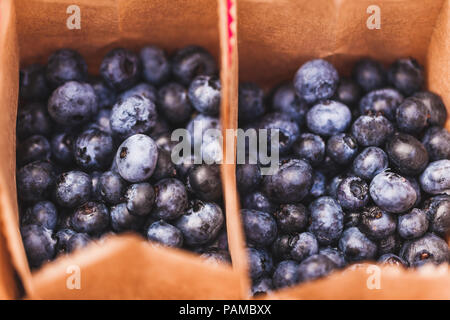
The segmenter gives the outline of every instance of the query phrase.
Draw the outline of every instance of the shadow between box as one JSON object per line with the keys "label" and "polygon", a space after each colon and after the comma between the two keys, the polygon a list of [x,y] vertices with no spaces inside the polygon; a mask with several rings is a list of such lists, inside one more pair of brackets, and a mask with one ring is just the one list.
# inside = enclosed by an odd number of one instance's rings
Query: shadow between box
{"label": "shadow between box", "polygon": [[[348,71],[357,59],[367,56],[380,60],[386,65],[392,63],[396,58],[413,56],[426,68],[426,85],[428,89],[441,95],[447,107],[450,108],[450,0],[431,1],[406,0],[378,2],[381,13],[381,29],[368,29],[367,20],[370,15],[367,8],[375,3],[369,0],[353,1],[349,0],[312,2],[304,0],[290,1],[263,1],[239,0],[238,15],[239,82],[251,81],[260,85],[267,90],[283,81],[290,81],[299,67],[308,60],[315,58],[323,58],[333,63],[341,74],[348,76]],[[450,299],[450,270],[442,267],[435,268],[431,267],[423,271],[394,268],[380,268],[383,284],[381,290],[370,290],[367,286],[368,273],[367,266],[355,269],[351,267],[334,273],[325,278],[276,291],[257,299]],[[450,118],[445,125],[450,131]],[[450,238],[446,238],[450,245]]]}
{"label": "shadow between box", "polygon": [[[170,52],[187,44],[196,44],[204,46],[214,55],[221,66],[222,95],[221,116],[227,115],[227,120],[222,120],[224,130],[227,125],[233,125],[233,117],[228,118],[231,91],[229,81],[236,77],[231,75],[229,60],[228,41],[228,6],[222,1],[201,0],[194,3],[182,1],[165,2],[153,0],[140,1],[134,0],[100,1],[93,3],[87,0],[77,1],[85,15],[86,28],[72,32],[58,28],[62,17],[66,18],[65,9],[71,2],[64,0],[48,2],[41,0],[1,1],[1,21],[0,82],[5,85],[0,88],[0,100],[4,109],[0,122],[4,130],[0,143],[5,157],[0,166],[1,233],[5,236],[8,253],[29,298],[36,299],[237,299],[242,297],[241,281],[247,281],[241,269],[230,266],[209,264],[192,253],[181,250],[154,246],[134,235],[123,235],[107,238],[99,244],[93,244],[71,255],[60,257],[34,272],[30,272],[19,231],[15,181],[15,129],[18,95],[18,81],[19,59],[25,65],[35,62],[43,62],[50,52],[58,48],[69,47],[80,51],[86,58],[90,70],[97,70],[101,58],[111,48],[121,46],[137,49],[148,43],[159,45]],[[239,237],[230,239],[230,234],[239,235],[239,222],[236,218],[236,212],[230,213],[236,196],[230,167],[222,167],[222,173],[230,251],[234,266],[242,260]],[[74,288],[74,276],[78,270],[81,275],[80,289]],[[88,20],[93,18],[91,27]]]}

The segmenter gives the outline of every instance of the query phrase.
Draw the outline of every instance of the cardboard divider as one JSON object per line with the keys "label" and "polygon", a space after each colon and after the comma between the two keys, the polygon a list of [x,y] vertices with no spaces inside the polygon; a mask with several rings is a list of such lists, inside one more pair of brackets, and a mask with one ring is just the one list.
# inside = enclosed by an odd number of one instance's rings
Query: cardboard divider
{"label": "cardboard divider", "polygon": [[[94,244],[71,255],[58,258],[35,272],[30,272],[21,240],[19,229],[15,182],[15,129],[18,93],[18,66],[38,62],[45,63],[47,58],[54,50],[65,47],[77,50],[85,57],[91,73],[96,73],[101,60],[106,52],[114,47],[120,46],[136,50],[147,44],[159,45],[170,53],[189,44],[201,45],[211,52],[221,67],[223,103],[228,105],[228,95],[232,93],[227,82],[233,78],[222,60],[220,48],[228,40],[220,40],[219,25],[227,21],[219,18],[221,8],[216,1],[205,0],[195,1],[121,0],[77,1],[81,15],[81,30],[70,30],[66,28],[67,8],[74,1],[62,0],[2,0],[2,5],[8,22],[0,31],[7,36],[0,38],[4,44],[1,55],[2,85],[0,89],[3,111],[0,123],[6,133],[0,137],[0,145],[4,150],[0,173],[1,218],[3,222],[1,232],[6,237],[6,243],[13,266],[17,271],[29,298],[64,299],[236,299],[242,296],[240,282],[247,279],[230,265],[212,265],[195,255],[185,251],[151,246],[148,242],[135,236],[119,236],[106,239],[100,246]],[[235,234],[236,218],[229,213],[236,201],[230,200],[237,195],[224,191],[229,235]],[[71,279],[73,268],[79,271],[81,278],[81,289],[71,289],[67,281]],[[229,241],[232,260],[239,264],[239,239]],[[223,186],[224,190],[235,190],[233,179],[225,179]],[[228,125],[232,125],[236,118],[225,112],[224,129]],[[231,171],[229,167],[221,170],[229,177]]]}
{"label": "cardboard divider", "polygon": [[[221,74],[221,82],[227,86],[222,86],[221,115],[223,142],[223,157],[225,160],[229,152],[233,161],[236,157],[236,135],[230,136],[227,133],[227,129],[237,129],[238,93],[238,48],[236,44],[237,35],[236,31],[237,19],[236,9],[237,5],[236,1],[232,0],[223,1],[219,0],[219,13],[220,19],[224,22],[220,23],[221,41],[221,63],[223,72]],[[236,167],[235,163],[225,163],[221,167],[221,176],[224,189],[224,194],[225,206],[227,214],[227,222],[228,238],[230,250],[233,261],[233,267],[240,276],[241,293],[241,297],[248,297],[250,290],[250,281],[248,277],[248,268],[247,257],[245,249],[245,241],[240,212],[240,204],[237,190],[236,175],[235,176]],[[231,146],[229,139],[232,139]]]}
{"label": "cardboard divider", "polygon": [[[239,81],[254,81],[268,90],[282,81],[291,81],[298,68],[309,59],[321,57],[333,63],[341,74],[348,75],[355,61],[363,56],[369,56],[379,60],[387,66],[399,57],[411,56],[416,58],[424,67],[427,73],[428,88],[441,95],[450,112],[450,17],[449,0],[388,0],[375,3],[369,0],[344,0],[326,1],[286,0],[280,1],[240,0],[238,10]],[[269,294],[264,299],[400,299],[404,298],[423,299],[435,298],[440,299],[448,299],[450,295],[449,283],[450,273],[448,269],[440,269],[436,277],[430,277],[437,272],[433,269],[425,274],[416,270],[389,269],[389,273],[381,268],[382,290],[370,290],[366,282],[371,274],[366,267],[352,271],[351,267],[320,280],[303,284]],[[366,24],[368,18],[374,13],[367,8],[375,4],[379,7],[381,22],[380,29],[369,29]],[[446,126],[450,130],[450,119]]]}
{"label": "cardboard divider", "polygon": [[[62,257],[43,267],[33,274],[33,284],[36,294],[30,298],[49,299],[160,299],[164,300],[181,299],[238,299],[240,294],[237,274],[231,270],[230,266],[206,263],[196,255],[185,250],[167,248],[152,245],[133,234],[108,237],[102,244],[93,244],[73,254]],[[77,280],[80,286],[76,290]]]}
{"label": "cardboard divider", "polygon": [[[2,109],[2,115],[0,118],[0,126],[2,130],[0,137],[0,147],[2,151],[3,160],[0,164],[0,232],[5,240],[5,246],[6,252],[2,252],[2,256],[8,256],[12,266],[19,276],[25,289],[31,290],[31,276],[27,261],[23,247],[18,225],[18,208],[16,199],[15,160],[15,129],[18,95],[18,83],[19,79],[18,70],[19,66],[17,40],[15,20],[15,9],[11,1],[0,1],[0,84],[0,105]],[[3,282],[5,286],[11,286],[15,280],[12,272],[8,273],[8,281]],[[3,289],[6,291],[13,292],[17,290],[17,286]],[[8,267],[5,267],[5,272],[11,271]]]}
{"label": "cardboard divider", "polygon": [[430,266],[426,266],[419,271],[411,269],[407,270],[394,267],[378,267],[374,265],[365,264],[363,265],[358,265],[354,268],[350,267],[321,279],[290,288],[284,289],[262,297],[268,300],[300,300],[328,299],[339,300],[422,300],[426,299],[435,300],[446,300],[450,299],[450,283],[449,270],[447,265],[441,265],[440,267]]}

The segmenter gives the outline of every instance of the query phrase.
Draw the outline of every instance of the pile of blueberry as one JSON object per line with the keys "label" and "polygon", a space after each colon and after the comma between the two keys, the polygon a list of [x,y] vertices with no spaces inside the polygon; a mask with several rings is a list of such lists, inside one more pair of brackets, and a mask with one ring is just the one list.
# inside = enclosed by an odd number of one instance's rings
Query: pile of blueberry
{"label": "pile of blueberry", "polygon": [[182,247],[199,253],[211,261],[230,262],[222,205],[222,194],[219,165],[193,162],[193,156],[187,156],[177,165],[171,160],[171,151],[175,144],[171,139],[172,130],[184,127],[191,131],[195,121],[202,123],[204,129],[220,127],[219,115],[221,87],[216,64],[211,54],[201,47],[189,46],[179,50],[170,58],[158,47],[146,46],[137,54],[122,48],[113,49],[102,59],[98,77],[88,75],[86,61],[74,50],[64,49],[53,52],[45,66],[35,64],[20,70],[20,99],[17,120],[17,187],[22,238],[30,266],[36,268],[59,255],[71,252],[92,242],[96,242],[107,234],[129,231],[137,232],[152,241],[173,247]]}
{"label": "pile of blueberry", "polygon": [[300,67],[291,83],[281,84],[265,97],[262,89],[252,83],[242,83],[239,88],[239,121],[242,128],[279,130],[280,164],[274,175],[261,175],[262,163],[237,165],[237,179],[243,208],[241,212],[248,248],[249,262],[254,294],[289,286],[324,276],[337,269],[363,261],[370,261],[416,268],[427,263],[439,264],[449,262],[449,247],[444,238],[450,229],[450,133],[443,127],[447,117],[446,107],[439,96],[423,89],[423,70],[416,60],[409,58],[396,60],[387,70],[376,60],[367,58],[356,62],[350,78],[340,78],[333,65],[322,59],[308,61]]}

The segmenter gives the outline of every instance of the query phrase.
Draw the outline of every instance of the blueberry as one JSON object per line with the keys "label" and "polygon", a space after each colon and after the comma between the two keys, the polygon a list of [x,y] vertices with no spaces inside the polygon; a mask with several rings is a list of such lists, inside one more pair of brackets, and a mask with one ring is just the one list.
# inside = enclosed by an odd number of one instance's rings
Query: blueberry
{"label": "blueberry", "polygon": [[106,171],[100,176],[98,184],[99,184],[99,189],[102,200],[107,203],[113,205],[118,204],[124,200],[124,194],[126,187],[126,182],[122,179],[120,175],[111,171]]}
{"label": "blueberry", "polygon": [[[198,114],[198,115],[192,118],[187,125],[186,128],[189,132],[191,141],[193,145],[201,145],[203,141],[203,137],[205,133],[208,129],[214,129],[221,130],[220,120],[218,118],[202,114]],[[194,127],[198,128],[194,131]],[[201,130],[197,129],[200,128]]]}
{"label": "blueberry", "polygon": [[323,277],[331,273],[336,267],[333,261],[328,258],[326,255],[316,254],[306,259],[300,264],[298,269],[300,282],[304,282],[313,280],[318,278]]}
{"label": "blueberry", "polygon": [[217,76],[212,76],[200,75],[193,79],[189,86],[188,95],[190,101],[195,109],[201,113],[214,116],[218,114],[220,110],[221,88],[220,80]]}
{"label": "blueberry", "polygon": [[270,201],[267,196],[262,193],[258,191],[252,193],[250,193],[244,196],[243,200],[242,201],[242,207],[246,209],[250,209],[270,213],[272,213],[277,209],[275,204]]}
{"label": "blueberry", "polygon": [[236,166],[236,183],[238,188],[241,193],[248,193],[255,190],[259,185],[262,179],[261,172],[259,165],[255,164],[240,164]]}
{"label": "blueberry", "polygon": [[443,263],[448,262],[450,257],[450,252],[447,243],[441,238],[431,233],[427,233],[421,238],[405,242],[400,252],[400,256],[408,262],[410,266],[415,267],[419,267],[427,263],[432,263],[437,265]]}
{"label": "blueberry", "polygon": [[378,251],[378,255],[381,256],[385,254],[391,253],[398,254],[403,243],[401,238],[397,233],[386,237],[382,239],[377,242]]}
{"label": "blueberry", "polygon": [[168,80],[170,76],[171,66],[166,54],[163,50],[156,46],[149,45],[144,47],[140,51],[140,57],[142,64],[142,74],[145,80],[149,83],[155,85],[160,85]]}
{"label": "blueberry", "polygon": [[357,153],[358,149],[358,145],[355,138],[348,134],[344,133],[340,133],[332,136],[328,139],[326,149],[328,156],[334,161],[339,164],[344,165],[350,163]]}
{"label": "blueberry", "polygon": [[443,237],[450,231],[450,195],[437,195],[427,200],[424,204],[424,210],[428,218],[430,226],[430,231]]}
{"label": "blueberry", "polygon": [[291,259],[290,252],[291,254],[291,240],[295,235],[288,234],[285,234],[278,236],[274,241],[271,246],[271,252],[275,260],[279,261],[289,259]]}
{"label": "blueberry", "polygon": [[140,78],[141,68],[139,57],[131,51],[121,48],[116,48],[108,52],[103,59],[100,66],[100,74],[107,85],[118,91],[123,91],[131,87],[138,82],[139,78]]}
{"label": "blueberry", "polygon": [[195,165],[196,160],[197,158],[194,153],[189,155],[181,156],[181,161],[177,164],[175,164],[175,169],[176,167],[177,174],[176,174],[181,180],[186,181],[187,177],[187,176],[190,171]]}
{"label": "blueberry", "polygon": [[382,115],[391,121],[395,120],[396,111],[397,107],[401,104],[403,100],[403,96],[399,92],[394,89],[388,88],[371,91],[364,96],[363,96],[359,104],[359,108],[362,115],[369,114]]}
{"label": "blueberry", "polygon": [[171,158],[171,153],[163,149],[158,149],[158,157],[156,166],[152,176],[152,180],[156,181],[167,178],[173,178],[177,176],[177,172],[176,167]]}
{"label": "blueberry", "polygon": [[184,85],[188,85],[196,76],[203,75],[213,75],[216,73],[217,69],[214,59],[210,53],[203,48],[191,45],[178,50],[173,57],[172,62],[172,72],[175,78]]}
{"label": "blueberry", "polygon": [[342,78],[339,83],[338,87],[334,96],[333,100],[336,100],[348,106],[354,106],[358,103],[361,96],[361,89],[357,83],[350,79]]}
{"label": "blueberry", "polygon": [[350,124],[352,115],[348,107],[340,102],[329,100],[325,100],[313,106],[308,112],[306,118],[307,127],[314,133],[324,136],[329,136],[346,131]]}
{"label": "blueberry", "polygon": [[257,279],[261,277],[269,275],[273,267],[273,263],[272,259],[266,250],[262,249],[251,248],[247,248],[247,252],[249,263],[250,275],[252,279]]}
{"label": "blueberry", "polygon": [[50,92],[45,73],[45,67],[39,64],[33,64],[20,70],[19,75],[19,94],[20,98],[31,101],[36,101],[43,100],[47,99]]}
{"label": "blueberry", "polygon": [[74,163],[74,159],[73,146],[75,138],[71,133],[57,133],[52,137],[51,142],[51,147],[52,155],[53,159],[62,165],[66,165],[69,166]]}
{"label": "blueberry", "polygon": [[61,229],[56,232],[54,239],[55,237],[57,242],[56,245],[56,250],[57,254],[63,254],[68,252],[68,244],[69,240],[72,236],[76,234],[76,232],[71,229]]}
{"label": "blueberry", "polygon": [[310,204],[309,208],[310,214],[310,225],[308,230],[314,234],[321,245],[328,245],[338,240],[341,235],[343,229],[344,215],[341,207],[337,201],[330,197],[320,197]]}
{"label": "blueberry", "polygon": [[78,232],[85,233],[92,235],[100,235],[108,229],[110,220],[110,214],[108,209],[103,203],[90,201],[85,203],[76,209],[72,215],[70,219],[71,224],[74,230]]}
{"label": "blueberry", "polygon": [[166,134],[170,132],[171,130],[167,121],[162,117],[157,115],[157,117],[155,125],[149,130],[148,135],[153,138],[155,138],[162,134]]}
{"label": "blueberry", "polygon": [[377,261],[377,263],[384,265],[408,267],[408,263],[405,260],[398,256],[394,254],[383,254]]}
{"label": "blueberry", "polygon": [[58,217],[58,213],[57,209],[53,203],[49,201],[40,201],[35,204],[27,209],[24,214],[21,218],[21,225],[25,225],[32,224],[38,225],[50,230],[55,229],[57,223]]}
{"label": "blueberry", "polygon": [[26,254],[31,268],[36,268],[40,267],[43,263],[47,262],[53,259],[55,255],[55,251],[56,241],[52,237],[51,231],[41,226],[37,225],[27,225],[21,228],[22,239]]}
{"label": "blueberry", "polygon": [[318,242],[316,238],[311,232],[305,232],[295,235],[290,239],[289,244],[291,248],[290,255],[296,261],[300,262],[310,256],[318,253],[319,246]]}
{"label": "blueberry", "polygon": [[306,160],[313,166],[317,166],[321,164],[324,158],[325,154],[325,143],[323,139],[318,135],[313,134],[309,133],[305,133],[300,135],[296,142],[294,142],[292,149],[293,154],[298,157]]}
{"label": "blueberry", "polygon": [[199,200],[194,200],[190,205],[187,211],[179,219],[175,221],[175,226],[182,231],[184,237],[185,243],[191,246],[205,244],[217,237],[224,223],[224,216],[220,207],[214,203],[203,202]]}
{"label": "blueberry", "polygon": [[287,83],[280,86],[275,92],[273,96],[272,103],[272,111],[277,112],[283,113],[289,116],[299,125],[303,125],[308,110],[308,106],[305,101],[304,101],[297,96],[294,86],[290,83]]}
{"label": "blueberry", "polygon": [[32,135],[38,135],[49,136],[52,126],[51,120],[47,110],[46,106],[41,103],[34,102],[19,106],[17,116],[16,133],[19,139],[24,139]]}
{"label": "blueberry", "polygon": [[143,223],[143,217],[131,214],[127,207],[126,203],[120,203],[110,208],[111,226],[112,230],[116,232],[121,232],[129,230],[133,230],[136,231],[140,228]]}
{"label": "blueberry", "polygon": [[385,239],[387,237],[391,235],[395,232],[397,226],[397,222],[395,217],[391,214],[382,210],[378,207],[374,206],[364,208],[361,214],[361,218],[359,227],[360,231],[364,233],[371,239],[376,241],[377,240]]}
{"label": "blueberry", "polygon": [[414,203],[414,207],[420,204],[422,199],[422,194],[421,190],[420,185],[417,179],[413,177],[410,177],[406,176],[405,178],[410,182],[414,189],[416,193],[416,202]]}
{"label": "blueberry", "polygon": [[90,171],[93,170],[98,170],[107,168],[110,164],[114,153],[114,141],[110,135],[97,129],[88,129],[80,134],[76,139],[74,143],[74,155],[75,161],[80,168]]}
{"label": "blueberry", "polygon": [[300,204],[291,204],[281,205],[279,209],[273,214],[277,222],[278,227],[281,232],[288,233],[300,232],[304,230],[308,223],[308,210],[304,205]]}
{"label": "blueberry", "polygon": [[151,85],[148,84],[143,82],[138,84],[123,92],[119,95],[119,99],[124,100],[136,95],[141,96],[146,98],[154,103],[158,102],[157,101],[157,92],[156,88]]}
{"label": "blueberry", "polygon": [[435,126],[430,128],[426,131],[424,137],[423,135],[422,143],[427,150],[430,160],[433,161],[445,159],[450,159],[450,132],[445,129],[438,126]]}
{"label": "blueberry", "polygon": [[264,95],[263,91],[260,87],[253,83],[239,83],[238,98],[239,104],[238,108],[239,114],[239,121],[243,122],[252,121],[261,116],[265,113]]}
{"label": "blueberry", "polygon": [[48,162],[41,161],[37,161],[28,164],[19,169],[16,176],[17,182],[18,198],[24,201],[37,201],[44,200],[48,195],[50,190],[54,184],[54,170],[52,165]]}
{"label": "blueberry", "polygon": [[79,206],[85,202],[89,200],[92,190],[92,184],[91,179],[89,175],[83,172],[79,171],[70,171],[60,174],[56,181],[55,194],[55,198],[57,202],[60,206],[67,207],[71,208]]}
{"label": "blueberry", "polygon": [[110,123],[111,111],[110,109],[100,109],[95,118],[93,123],[91,124],[92,128],[95,128],[99,130],[108,134],[113,135],[113,131],[112,131]]}
{"label": "blueberry", "polygon": [[369,187],[365,181],[359,177],[355,176],[350,176],[343,179],[339,185],[337,189],[337,199],[342,208],[346,210],[355,210],[359,209],[363,207],[368,203],[369,199]]}
{"label": "blueberry", "polygon": [[91,85],[97,97],[98,103],[99,108],[111,108],[114,104],[116,102],[117,98],[116,92],[103,81],[102,78],[98,77],[93,77],[89,82]]}
{"label": "blueberry", "polygon": [[327,247],[326,247],[319,250],[319,254],[325,256],[331,260],[335,264],[337,268],[342,268],[346,266],[347,262],[345,261],[345,257],[343,253],[339,250],[337,248]]}
{"label": "blueberry", "polygon": [[420,182],[422,189],[426,192],[430,194],[438,194],[442,193],[445,194],[450,195],[450,160],[448,159],[430,162],[420,177]]}
{"label": "blueberry", "polygon": [[155,200],[155,192],[153,188],[149,183],[144,182],[130,185],[126,191],[124,196],[126,201],[127,208],[130,212],[132,214],[140,216],[147,216],[151,211],[153,207]]}
{"label": "blueberry", "polygon": [[51,147],[49,142],[44,136],[38,135],[34,135],[29,137],[25,140],[18,144],[16,157],[17,163],[20,166],[34,161],[41,160],[49,160],[51,155]]}
{"label": "blueberry", "polygon": [[381,88],[385,86],[386,80],[386,73],[383,67],[379,62],[374,60],[370,58],[363,58],[356,63],[352,72],[353,77],[360,87],[362,87],[366,92]]}
{"label": "blueberry", "polygon": [[276,267],[274,271],[272,279],[273,279],[273,283],[274,287],[279,289],[281,288],[293,286],[299,282],[299,265],[296,261],[290,260],[284,260],[279,263]]}
{"label": "blueberry", "polygon": [[337,197],[337,193],[340,183],[349,175],[345,173],[342,174],[340,174],[332,178],[330,182],[328,183],[326,191],[327,195],[328,195],[336,199]]}
{"label": "blueberry", "polygon": [[367,180],[371,180],[374,176],[388,168],[389,164],[388,157],[385,152],[381,149],[377,147],[367,147],[360,153],[356,156],[354,160],[352,165],[352,169],[353,173],[362,178]]}
{"label": "blueberry", "polygon": [[269,113],[264,116],[260,121],[258,127],[260,129],[267,129],[269,138],[271,136],[272,130],[278,130],[278,147],[280,153],[286,153],[290,149],[294,142],[298,139],[300,132],[299,128],[297,123],[292,120],[288,115],[280,113]]}
{"label": "blueberry", "polygon": [[432,126],[436,125],[437,126],[444,126],[445,122],[447,118],[447,110],[440,96],[432,92],[425,91],[415,93],[413,97],[417,98],[423,102],[428,110],[429,118],[427,119],[427,123]]}
{"label": "blueberry", "polygon": [[87,122],[92,119],[94,115],[98,112],[98,102],[97,97],[91,85],[85,83],[81,83],[73,81],[69,81],[54,90],[48,101],[48,111],[53,120],[60,125],[69,126],[76,126]]}
{"label": "blueberry", "polygon": [[428,119],[430,115],[427,108],[423,102],[419,98],[411,97],[404,100],[398,107],[396,111],[396,119],[399,130],[408,133],[412,134],[419,133],[427,126]]}
{"label": "blueberry", "polygon": [[126,180],[130,182],[140,182],[150,178],[156,167],[158,155],[158,151],[156,143],[148,136],[141,134],[136,134],[126,139],[118,148],[115,160],[119,174]]}
{"label": "blueberry", "polygon": [[243,224],[244,229],[247,241],[251,244],[257,246],[266,246],[271,244],[275,239],[277,235],[277,225],[275,220],[271,214],[265,212],[247,209],[242,209],[241,213]]}
{"label": "blueberry", "polygon": [[147,132],[155,125],[157,116],[155,104],[151,100],[139,95],[135,95],[123,100],[119,100],[112,109],[110,120],[111,130],[117,135],[122,138],[128,137],[134,134],[143,133]]}
{"label": "blueberry", "polygon": [[73,50],[67,49],[62,49],[56,51],[49,57],[46,70],[46,75],[48,82],[51,86],[51,87],[55,88],[67,82],[72,81],[82,81],[86,80],[87,76],[87,65],[85,61],[81,55],[77,52]]}
{"label": "blueberry", "polygon": [[158,150],[164,150],[172,154],[173,148],[179,143],[171,140],[171,132],[165,132],[155,136],[154,140],[158,148]]}
{"label": "blueberry", "polygon": [[393,213],[400,213],[405,212],[411,208],[415,204],[417,197],[416,192],[410,182],[405,178],[395,173],[387,171],[383,171],[374,177],[369,188],[372,200],[383,210]]}
{"label": "blueberry", "polygon": [[92,241],[90,237],[87,234],[83,233],[76,233],[70,237],[67,242],[67,244],[66,251],[70,253],[80,249],[86,246]]}
{"label": "blueberry", "polygon": [[343,232],[342,236],[339,241],[339,248],[344,254],[347,261],[351,262],[355,262],[365,260],[370,260],[374,258],[377,252],[377,245],[373,242],[356,227],[351,227]]}
{"label": "blueberry", "polygon": [[252,285],[251,292],[252,296],[256,296],[268,293],[272,291],[273,287],[272,279],[270,278],[264,277],[254,281]]}
{"label": "blueberry", "polygon": [[391,84],[405,95],[409,96],[416,92],[420,90],[423,84],[424,80],[423,73],[423,69],[415,59],[411,58],[397,59],[389,68],[388,73],[388,79]]}
{"label": "blueberry", "polygon": [[210,249],[216,249],[222,251],[227,251],[227,253],[229,248],[228,243],[228,236],[226,228],[226,226],[224,226],[215,239],[211,242],[207,244],[207,248]]}
{"label": "blueberry", "polygon": [[411,135],[401,133],[397,133],[389,139],[386,144],[386,152],[389,158],[390,164],[401,173],[407,175],[416,175],[422,172],[428,164],[428,154],[423,144]]}
{"label": "blueberry", "polygon": [[219,201],[222,196],[222,189],[220,173],[220,165],[211,165],[204,164],[193,167],[190,171],[187,178],[189,189],[200,199],[204,201]]}
{"label": "blueberry", "polygon": [[414,208],[409,213],[399,216],[398,221],[398,232],[401,237],[405,239],[411,239],[418,238],[424,235],[428,229],[429,223],[427,219],[427,215],[425,211],[420,209]]}
{"label": "blueberry", "polygon": [[317,198],[325,195],[326,193],[326,188],[327,184],[325,175],[321,172],[319,171],[315,171],[314,174],[313,183],[311,188],[309,192],[309,195],[314,198]]}
{"label": "blueberry", "polygon": [[183,86],[175,82],[171,82],[161,87],[158,91],[158,107],[161,114],[171,123],[175,125],[181,125],[187,122],[190,118],[192,111],[192,107],[188,97],[188,90]]}
{"label": "blueberry", "polygon": [[381,146],[385,142],[387,138],[393,134],[394,128],[392,124],[388,119],[381,115],[362,115],[355,120],[351,128],[351,132],[357,141],[359,145],[366,147],[371,146]]}
{"label": "blueberry", "polygon": [[96,171],[90,173],[92,189],[91,194],[91,199],[96,201],[100,201],[102,200],[102,196],[100,190],[100,183],[99,183],[102,172]]}
{"label": "blueberry", "polygon": [[310,165],[306,161],[295,159],[291,159],[280,165],[273,175],[267,175],[263,177],[262,188],[263,192],[273,201],[279,203],[289,203],[298,202],[307,196],[312,185],[313,171]]}
{"label": "blueberry", "polygon": [[337,88],[339,79],[338,73],[332,64],[322,59],[315,59],[305,63],[300,67],[296,73],[293,81],[297,94],[309,104],[332,97]]}
{"label": "blueberry", "polygon": [[216,264],[227,263],[227,264],[231,263],[231,258],[229,253],[225,250],[211,249],[207,249],[199,256],[205,260],[209,263]]}
{"label": "blueberry", "polygon": [[185,211],[188,206],[188,197],[186,189],[183,183],[176,179],[170,178],[172,179],[164,179],[159,181],[154,185],[155,195],[155,199],[154,208],[151,214],[160,219],[168,220],[172,220],[178,218],[183,215]]}
{"label": "blueberry", "polygon": [[361,217],[361,212],[357,211],[350,211],[346,213],[345,212],[344,221],[344,225],[345,229],[352,227],[356,227],[359,225]]}

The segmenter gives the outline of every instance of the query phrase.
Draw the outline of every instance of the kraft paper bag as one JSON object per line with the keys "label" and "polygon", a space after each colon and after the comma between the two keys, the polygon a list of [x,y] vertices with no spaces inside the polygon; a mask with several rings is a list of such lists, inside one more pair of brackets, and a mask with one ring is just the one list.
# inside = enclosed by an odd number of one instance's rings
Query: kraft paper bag
{"label": "kraft paper bag", "polygon": [[[228,109],[228,71],[231,66],[228,49],[228,19],[227,6],[218,6],[219,2],[207,0],[194,1],[104,0],[97,1],[81,0],[77,1],[81,16],[80,29],[67,29],[68,9],[74,2],[66,0],[23,0],[17,1],[3,0],[1,4],[1,47],[0,55],[2,116],[0,120],[3,130],[0,140],[4,160],[0,163],[1,233],[5,238],[5,247],[0,245],[2,255],[8,255],[28,298],[47,299],[239,299],[242,295],[240,281],[246,278],[230,265],[212,265],[191,252],[155,246],[135,235],[124,235],[108,238],[98,244],[93,244],[73,254],[59,258],[36,271],[30,272],[20,237],[15,182],[15,129],[18,94],[18,75],[19,65],[24,66],[36,62],[45,63],[48,56],[56,49],[67,47],[77,50],[86,58],[90,72],[95,74],[103,56],[112,48],[120,46],[136,50],[147,44],[156,44],[171,53],[176,49],[191,44],[201,45],[212,53],[221,67],[223,109]],[[4,285],[10,292],[15,290],[12,267],[1,272],[0,280],[7,279]],[[236,251],[239,241],[230,241],[230,250],[233,255]],[[232,229],[237,222],[236,218],[227,218],[228,228]],[[234,183],[227,190],[235,189],[235,183],[226,179],[226,183]],[[222,41],[225,49],[221,53],[221,35],[226,38]],[[227,206],[236,205],[225,200]]]}
{"label": "kraft paper bag", "polygon": [[[254,81],[268,88],[283,80],[290,80],[299,66],[308,59],[320,57],[329,59],[344,75],[361,56],[373,56],[387,65],[398,57],[412,56],[425,66],[428,88],[442,96],[446,104],[450,106],[450,0],[387,0],[378,2],[381,20],[380,29],[368,29],[371,1],[331,0],[308,1],[304,0],[248,0],[188,1],[122,0],[78,1],[82,13],[81,29],[68,31],[65,27],[67,17],[66,10],[72,1],[60,0],[1,1],[0,76],[0,98],[4,109],[0,121],[5,133],[0,136],[4,159],[0,165],[1,231],[5,241],[0,253],[10,257],[12,267],[6,272],[0,272],[0,284],[12,288],[14,271],[18,275],[28,297],[52,299],[239,299],[250,299],[250,283],[239,207],[234,164],[225,164],[221,166],[230,250],[233,266],[207,265],[194,254],[180,250],[156,247],[131,234],[113,237],[55,261],[32,273],[28,267],[18,228],[15,182],[15,121],[17,106],[17,86],[19,65],[45,61],[48,55],[57,48],[70,47],[80,51],[86,58],[91,72],[95,72],[104,54],[113,47],[120,46],[137,49],[148,43],[159,45],[170,52],[191,42],[204,46],[213,53],[220,63],[222,87],[221,121],[224,130],[237,127],[237,90],[239,81]],[[431,267],[415,270],[366,265],[347,268],[322,279],[271,293],[259,299],[450,299],[450,275],[447,266]]]}

